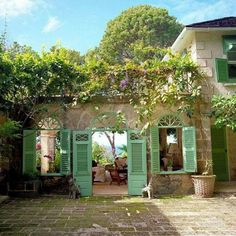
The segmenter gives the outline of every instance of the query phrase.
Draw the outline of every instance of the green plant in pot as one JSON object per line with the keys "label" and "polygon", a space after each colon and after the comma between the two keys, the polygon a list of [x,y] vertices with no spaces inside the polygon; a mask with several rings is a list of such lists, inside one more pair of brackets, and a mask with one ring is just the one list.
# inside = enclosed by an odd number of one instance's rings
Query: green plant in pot
{"label": "green plant in pot", "polygon": [[215,181],[216,176],[212,174],[212,171],[213,163],[211,159],[207,159],[206,161],[205,159],[205,164],[202,173],[198,175],[192,175],[193,182],[194,186],[195,194],[196,195],[200,197],[212,197],[214,191],[214,187]]}
{"label": "green plant in pot", "polygon": [[167,163],[167,171],[172,171],[173,169],[173,160],[171,159],[169,159]]}

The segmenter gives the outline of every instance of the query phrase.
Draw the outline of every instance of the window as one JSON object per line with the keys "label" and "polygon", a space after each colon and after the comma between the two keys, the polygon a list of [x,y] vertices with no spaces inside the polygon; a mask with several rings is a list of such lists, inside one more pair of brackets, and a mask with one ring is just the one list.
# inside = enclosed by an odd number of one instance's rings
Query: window
{"label": "window", "polygon": [[36,173],[43,175],[62,175],[70,173],[70,130],[48,130],[24,130],[23,143],[23,173],[28,174],[32,173]]}
{"label": "window", "polygon": [[236,35],[226,35],[228,36],[223,36],[223,51],[226,56],[226,58],[225,59],[221,58],[217,58],[215,59],[216,69],[217,81],[223,83],[236,83]]}
{"label": "window", "polygon": [[151,128],[151,165],[152,173],[165,173],[196,172],[196,150],[195,131],[195,127],[184,127],[181,121],[175,116],[169,115],[160,119],[157,125]]}

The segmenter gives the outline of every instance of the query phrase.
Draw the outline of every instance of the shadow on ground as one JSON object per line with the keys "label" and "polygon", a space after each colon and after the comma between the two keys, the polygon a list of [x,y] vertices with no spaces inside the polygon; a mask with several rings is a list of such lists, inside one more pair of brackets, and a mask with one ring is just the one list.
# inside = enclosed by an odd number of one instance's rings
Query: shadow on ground
{"label": "shadow on ground", "polygon": [[90,235],[122,235],[126,236],[131,235],[138,235],[142,236],[149,235],[180,235],[174,226],[158,207],[153,203],[157,200],[145,200],[140,198],[118,197],[91,197],[74,200],[68,199],[64,197],[54,197],[50,196],[31,199],[12,198],[0,205],[0,234],[3,235],[10,233],[14,235]]}

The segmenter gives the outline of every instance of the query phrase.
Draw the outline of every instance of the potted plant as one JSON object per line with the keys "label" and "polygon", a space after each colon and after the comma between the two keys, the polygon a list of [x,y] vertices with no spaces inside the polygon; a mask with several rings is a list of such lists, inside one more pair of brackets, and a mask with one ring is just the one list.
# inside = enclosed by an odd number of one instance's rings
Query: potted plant
{"label": "potted plant", "polygon": [[208,159],[205,162],[205,167],[204,165],[203,172],[199,175],[192,175],[193,184],[194,184],[195,195],[199,196],[200,197],[212,197],[214,190],[215,178],[216,176],[212,174],[212,168],[213,164],[212,160]]}
{"label": "potted plant", "polygon": [[173,169],[173,160],[171,159],[169,159],[167,163],[167,171],[172,171]]}

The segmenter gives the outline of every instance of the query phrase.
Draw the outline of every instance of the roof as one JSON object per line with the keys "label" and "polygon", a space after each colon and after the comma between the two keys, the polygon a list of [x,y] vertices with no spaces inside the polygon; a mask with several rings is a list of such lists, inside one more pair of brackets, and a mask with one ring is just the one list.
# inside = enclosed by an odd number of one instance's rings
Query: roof
{"label": "roof", "polygon": [[218,19],[211,20],[207,21],[200,22],[187,25],[186,26],[186,27],[199,28],[206,28],[229,27],[236,27],[236,17],[232,17],[232,16],[230,17],[226,17]]}
{"label": "roof", "polygon": [[226,17],[212,20],[195,23],[187,25],[184,28],[173,44],[171,48],[173,52],[175,52],[181,50],[184,46],[188,40],[192,38],[194,34],[194,32],[200,32],[219,31],[226,31],[224,32],[231,31],[229,32],[234,31],[236,32],[236,17],[230,16],[231,17]]}

